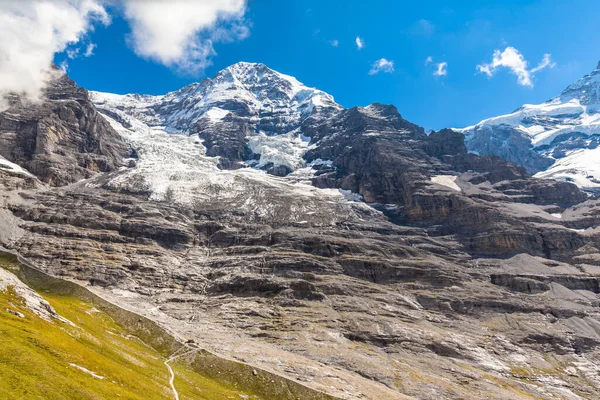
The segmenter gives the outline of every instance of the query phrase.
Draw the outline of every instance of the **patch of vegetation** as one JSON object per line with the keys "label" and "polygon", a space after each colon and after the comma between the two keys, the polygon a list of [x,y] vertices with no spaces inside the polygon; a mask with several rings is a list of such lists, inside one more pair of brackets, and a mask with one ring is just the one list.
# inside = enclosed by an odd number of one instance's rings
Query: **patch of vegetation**
{"label": "patch of vegetation", "polygon": [[18,265],[18,262],[17,257],[11,254],[3,252],[0,252],[0,267],[8,267]]}
{"label": "patch of vegetation", "polygon": [[236,389],[217,382],[202,376],[190,370],[187,363],[175,362],[171,364],[175,372],[176,378],[174,383],[179,391],[181,400],[194,400],[198,399],[205,400],[226,400],[237,399],[258,400],[262,398],[253,395],[245,395],[240,396],[240,392]]}
{"label": "patch of vegetation", "polygon": [[[89,303],[69,296],[43,293],[45,297],[60,315],[71,322],[45,321],[29,310],[13,290],[0,291],[0,398],[5,399],[149,399],[171,399],[175,397],[169,384],[170,375],[161,355],[117,323],[112,318]],[[239,390],[198,375],[184,364],[175,363],[174,368],[176,377],[175,384],[181,399],[223,400],[228,399],[258,399]],[[9,313],[7,309],[20,312],[24,317]]]}

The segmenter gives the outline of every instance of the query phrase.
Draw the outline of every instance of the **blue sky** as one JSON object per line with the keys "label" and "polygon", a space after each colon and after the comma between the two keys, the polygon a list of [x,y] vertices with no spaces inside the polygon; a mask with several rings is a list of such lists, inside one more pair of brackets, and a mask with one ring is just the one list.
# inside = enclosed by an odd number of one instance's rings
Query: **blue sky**
{"label": "blue sky", "polygon": [[[303,83],[330,92],[342,106],[366,105],[375,102],[395,104],[404,117],[427,128],[461,127],[473,124],[482,119],[511,111],[523,103],[541,102],[559,93],[569,84],[595,68],[600,58],[600,41],[597,34],[597,20],[600,13],[600,2],[584,1],[429,1],[413,2],[388,0],[358,1],[351,0],[301,1],[252,0],[247,4],[243,24],[249,28],[246,37],[213,44],[216,54],[210,58],[212,65],[194,75],[136,55],[127,37],[132,28],[119,12],[111,12],[112,22],[106,27],[100,25],[87,34],[87,40],[96,44],[93,56],[69,60],[69,74],[79,84],[87,89],[120,93],[162,94],[214,74],[219,70],[238,61],[262,62],[281,72],[295,76]],[[530,71],[549,53],[555,66],[538,71],[532,78],[533,87],[520,85],[508,68],[498,68],[492,77],[477,72],[477,65],[491,62],[495,49],[502,51],[510,46],[518,50],[528,62]],[[394,63],[394,71],[369,74],[373,64],[383,58]],[[434,76],[436,63],[447,62],[447,76]],[[364,48],[357,50],[356,37],[364,40]],[[66,58],[62,52],[54,58],[58,64]],[[424,65],[429,56],[434,61]]]}

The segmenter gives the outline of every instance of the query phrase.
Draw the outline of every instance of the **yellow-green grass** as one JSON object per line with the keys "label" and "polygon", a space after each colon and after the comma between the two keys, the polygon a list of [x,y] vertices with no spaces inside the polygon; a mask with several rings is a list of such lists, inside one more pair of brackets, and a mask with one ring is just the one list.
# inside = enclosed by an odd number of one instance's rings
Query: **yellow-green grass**
{"label": "yellow-green grass", "polygon": [[[174,398],[169,382],[170,375],[161,355],[114,321],[105,313],[96,309],[92,304],[69,296],[42,293],[59,314],[72,323],[58,321],[48,322],[31,312],[15,292],[10,289],[0,292],[0,399],[146,399],[170,399]],[[201,376],[182,364],[173,361],[175,384],[181,399],[258,399],[226,385]],[[98,379],[71,364],[87,369],[104,378]],[[25,318],[9,313],[7,309],[22,313]]]}
{"label": "yellow-green grass", "polygon": [[17,257],[11,254],[0,251],[0,267],[8,267],[13,266],[18,264],[18,262]]}

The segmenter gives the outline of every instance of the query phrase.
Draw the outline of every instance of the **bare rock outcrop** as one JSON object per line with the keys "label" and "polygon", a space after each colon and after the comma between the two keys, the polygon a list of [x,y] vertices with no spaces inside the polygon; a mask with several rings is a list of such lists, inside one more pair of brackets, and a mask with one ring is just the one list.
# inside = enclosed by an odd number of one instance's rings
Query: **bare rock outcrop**
{"label": "bare rock outcrop", "polygon": [[123,165],[123,159],[129,157],[130,151],[128,147],[110,125],[95,109],[86,90],[79,87],[65,75],[51,82],[45,92],[45,99],[40,103],[23,102],[17,97],[12,98],[12,107],[0,114],[0,155],[26,169],[44,182],[54,186],[63,186],[102,172],[110,172]]}

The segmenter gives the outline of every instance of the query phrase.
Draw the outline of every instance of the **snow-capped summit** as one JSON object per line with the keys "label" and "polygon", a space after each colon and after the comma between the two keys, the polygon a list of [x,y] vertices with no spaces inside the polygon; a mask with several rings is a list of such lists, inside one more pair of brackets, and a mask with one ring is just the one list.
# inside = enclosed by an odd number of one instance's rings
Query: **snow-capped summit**
{"label": "snow-capped summit", "polygon": [[600,111],[600,62],[596,69],[589,74],[580,79],[565,89],[557,99],[564,103],[574,100],[577,100],[582,105],[586,106],[588,112],[595,111],[595,112]]}
{"label": "snow-capped summit", "polygon": [[317,89],[307,87],[295,78],[275,71],[263,64],[241,62],[223,69],[213,77],[191,84],[176,91],[159,96],[132,94],[123,95],[95,92],[91,92],[91,97],[97,108],[110,119],[115,127],[125,134],[129,132],[139,133],[156,131],[200,137],[206,149],[206,156],[220,157],[219,165],[227,169],[238,168],[244,164],[267,170],[275,174],[284,175],[304,166],[303,156],[309,147],[310,138],[303,136],[301,126],[310,117],[311,124],[343,109],[329,94]]}
{"label": "snow-capped summit", "polygon": [[288,132],[298,128],[300,123],[316,108],[324,108],[341,109],[331,95],[316,89],[307,87],[293,77],[274,71],[263,64],[240,62],[222,70],[213,77],[161,96],[153,96],[132,94],[118,95],[91,91],[92,99],[100,109],[120,109],[134,116],[150,126],[161,127],[172,133],[194,133],[192,127],[197,121],[204,119],[210,122],[219,122],[231,112],[239,117],[258,118],[270,117],[274,123],[270,127],[266,125],[261,129],[271,134]]}
{"label": "snow-capped summit", "polygon": [[310,112],[316,106],[339,108],[332,96],[319,90],[306,87],[295,78],[275,71],[263,64],[240,62],[220,71],[213,79],[207,90],[214,94],[222,91],[216,89],[225,88],[230,94],[251,93],[250,101],[254,102],[257,107],[270,107],[274,109],[288,107],[296,108],[304,112]]}
{"label": "snow-capped summit", "polygon": [[473,153],[497,155],[521,165],[536,176],[572,182],[584,188],[595,190],[600,187],[600,165],[597,161],[600,157],[600,62],[596,69],[568,87],[559,95],[541,104],[536,105],[526,104],[509,114],[487,119],[473,126],[458,130],[465,134],[467,148]]}

